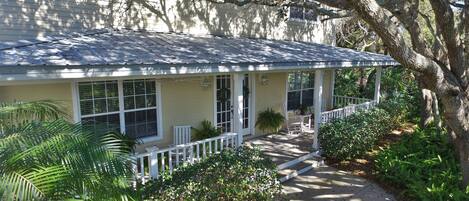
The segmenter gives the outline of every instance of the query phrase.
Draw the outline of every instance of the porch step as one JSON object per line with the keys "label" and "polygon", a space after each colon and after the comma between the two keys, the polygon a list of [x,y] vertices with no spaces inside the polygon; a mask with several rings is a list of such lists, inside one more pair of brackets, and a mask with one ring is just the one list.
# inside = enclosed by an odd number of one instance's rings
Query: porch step
{"label": "porch step", "polygon": [[278,172],[280,176],[280,182],[284,182],[295,177],[308,171],[312,169],[320,166],[324,164],[323,158],[319,156],[314,153],[311,153],[300,157],[296,159],[285,163],[278,166]]}

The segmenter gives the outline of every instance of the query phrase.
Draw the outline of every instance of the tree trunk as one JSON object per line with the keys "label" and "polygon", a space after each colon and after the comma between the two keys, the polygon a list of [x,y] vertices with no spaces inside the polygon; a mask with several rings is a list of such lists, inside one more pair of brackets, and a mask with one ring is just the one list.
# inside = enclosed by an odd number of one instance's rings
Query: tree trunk
{"label": "tree trunk", "polygon": [[422,129],[423,128],[427,127],[432,121],[434,121],[433,109],[433,105],[434,103],[432,93],[434,93],[425,87],[423,82],[419,78],[418,80],[418,84],[421,92],[420,97],[420,121],[419,125]]}
{"label": "tree trunk", "polygon": [[457,150],[458,150],[458,155],[462,172],[463,176],[463,187],[465,187],[469,185],[469,140],[465,139],[461,139],[460,137],[456,135],[457,137],[455,138],[454,145],[455,145]]}
{"label": "tree trunk", "polygon": [[366,72],[364,68],[359,68],[360,77],[359,80],[359,91],[362,97],[364,94],[364,93],[366,86],[367,82],[366,77]]}
{"label": "tree trunk", "polygon": [[449,134],[452,138],[460,161],[460,164],[463,175],[463,183],[464,187],[469,185],[469,97],[464,94],[455,97],[447,96],[440,96],[444,109],[445,124],[449,127]]}
{"label": "tree trunk", "polygon": [[432,100],[433,115],[435,125],[440,131],[441,129],[441,119],[439,110],[439,106],[438,99],[435,92],[431,92],[432,98],[433,102]]}

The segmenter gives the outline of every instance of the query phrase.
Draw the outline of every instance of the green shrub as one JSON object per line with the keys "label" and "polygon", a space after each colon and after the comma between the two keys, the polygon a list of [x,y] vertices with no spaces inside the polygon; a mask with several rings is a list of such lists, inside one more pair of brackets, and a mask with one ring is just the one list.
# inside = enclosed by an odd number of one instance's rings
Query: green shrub
{"label": "green shrub", "polygon": [[400,96],[396,95],[396,96],[389,97],[380,103],[378,107],[383,109],[387,111],[391,115],[391,119],[390,123],[391,123],[393,127],[398,127],[404,122],[408,122],[410,121],[415,122],[419,122],[414,118],[419,116],[418,111],[418,105],[419,103],[415,101],[413,96],[404,95]]}
{"label": "green shrub", "polygon": [[277,175],[275,164],[269,159],[263,157],[260,151],[244,147],[236,150],[228,149],[219,154],[216,154],[198,163],[191,165],[186,165],[179,168],[170,175],[166,173],[159,180],[151,181],[143,190],[145,199],[151,198],[157,200],[273,200],[275,196],[280,193],[281,187]]}
{"label": "green shrub", "polygon": [[277,132],[281,127],[285,119],[285,117],[280,113],[275,111],[271,108],[268,108],[268,109],[264,111],[259,113],[257,118],[256,125],[259,129],[265,132]]}
{"label": "green shrub", "polygon": [[358,112],[342,119],[338,119],[328,124],[321,125],[320,130],[319,140],[325,156],[341,160],[345,159],[354,158],[362,155],[372,148],[376,143],[380,137],[390,131],[391,129],[389,122],[391,118],[387,112],[381,109],[375,109],[371,110]]}
{"label": "green shrub", "polygon": [[462,175],[460,171],[456,155],[451,145],[448,141],[446,134],[440,134],[433,128],[423,130],[417,129],[413,134],[404,136],[400,142],[392,145],[387,149],[385,149],[378,153],[375,163],[376,174],[380,178],[395,185],[405,187],[404,196],[417,200],[430,200],[435,201],[442,200],[469,200],[469,185],[465,191],[459,188],[462,180]]}
{"label": "green shrub", "polygon": [[218,136],[223,132],[218,128],[217,128],[214,126],[212,126],[211,122],[207,120],[205,120],[201,122],[201,124],[200,128],[192,128],[194,132],[193,131],[193,136],[194,140],[200,140],[214,137]]}

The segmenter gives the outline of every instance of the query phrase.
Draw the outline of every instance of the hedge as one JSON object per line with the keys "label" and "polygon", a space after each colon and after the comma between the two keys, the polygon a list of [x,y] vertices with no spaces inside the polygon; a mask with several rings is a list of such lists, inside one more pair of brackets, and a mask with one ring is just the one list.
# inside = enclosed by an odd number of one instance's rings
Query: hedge
{"label": "hedge", "polygon": [[228,149],[219,154],[216,154],[196,164],[182,166],[174,171],[172,175],[165,173],[162,178],[152,181],[144,186],[143,195],[144,199],[160,200],[272,200],[281,192],[281,188],[276,169],[276,166],[270,159],[263,157],[262,153],[258,150],[243,147],[236,150]]}
{"label": "hedge", "polygon": [[371,110],[358,112],[342,119],[338,119],[327,124],[321,125],[320,129],[319,142],[325,156],[341,160],[353,158],[363,155],[375,145],[379,138],[390,131],[393,125],[390,124],[391,116],[383,109],[376,108]]}

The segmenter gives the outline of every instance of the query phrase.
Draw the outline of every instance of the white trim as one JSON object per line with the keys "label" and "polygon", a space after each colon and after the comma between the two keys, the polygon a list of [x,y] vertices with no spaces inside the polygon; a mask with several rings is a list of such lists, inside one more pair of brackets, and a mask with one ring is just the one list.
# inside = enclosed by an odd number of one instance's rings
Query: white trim
{"label": "white trim", "polygon": [[276,72],[283,71],[306,70],[333,68],[341,69],[346,68],[364,68],[382,66],[391,66],[400,65],[398,62],[387,60],[381,61],[320,61],[298,62],[265,63],[239,64],[153,64],[131,65],[95,66],[46,66],[41,69],[36,66],[8,66],[2,67],[6,71],[13,69],[21,69],[22,72],[6,74],[0,75],[0,85],[10,81],[45,80],[83,79],[98,78],[115,78],[114,80],[121,78],[128,79],[122,77],[141,76],[145,77],[156,76],[181,75],[190,75],[211,74],[237,72]]}
{"label": "white trim", "polygon": [[324,71],[322,70],[317,70],[315,73],[315,80],[314,87],[315,85],[314,94],[314,124],[313,145],[313,149],[318,150],[319,148],[318,136],[319,134],[319,128],[321,120],[322,106],[323,87],[323,83]]}
{"label": "white trim", "polygon": [[77,82],[73,81],[71,81],[72,100],[73,115],[73,119],[74,123],[79,123],[80,121],[80,109],[78,88]]}
{"label": "white trim", "polygon": [[378,104],[380,100],[380,88],[382,72],[382,67],[378,67],[376,68],[375,83],[374,99]]}
{"label": "white trim", "polygon": [[162,109],[163,111],[162,102],[162,98],[161,83],[159,80],[155,80],[156,88],[155,87],[156,92],[157,102],[156,104],[157,108],[157,117],[158,135],[154,137],[155,139],[151,141],[159,140],[163,139],[164,134],[163,123],[163,118]]}
{"label": "white trim", "polygon": [[249,76],[249,78],[251,82],[251,87],[249,112],[250,112],[249,117],[250,124],[251,136],[254,136],[255,134],[256,128],[255,124],[256,120],[256,81],[256,74],[254,73],[250,73]]}
{"label": "white trim", "polygon": [[285,122],[288,122],[289,113],[288,108],[288,100],[289,84],[289,76],[290,72],[286,72],[285,90],[285,94],[284,109]]}
{"label": "white trim", "polygon": [[243,85],[245,74],[243,73],[236,73],[231,76],[231,77],[233,81],[232,87],[233,95],[233,118],[232,124],[234,128],[234,132],[238,134],[238,144],[242,144],[243,138],[243,119],[244,121],[243,114],[243,106],[244,102]]}
{"label": "white trim", "polygon": [[121,133],[125,133],[125,110],[123,86],[123,80],[118,80],[118,93],[119,109],[120,127],[120,129]]}
{"label": "white trim", "polygon": [[[253,83],[252,74],[250,73],[244,73],[243,75],[245,78],[246,74],[248,79],[247,79],[249,91],[248,98],[248,106],[247,104],[248,111],[248,115],[247,119],[248,123],[248,127],[246,128],[244,128],[244,109],[243,112],[243,127],[242,132],[243,130],[243,135],[247,136],[249,135],[253,135],[252,129],[253,125],[254,125],[252,120],[253,116],[252,106],[253,104],[253,89],[252,91]],[[244,94],[244,82],[243,84],[243,96]],[[246,104],[245,106],[243,102],[243,107],[246,108]]]}
{"label": "white trim", "polygon": [[216,127],[217,125],[217,77],[215,74],[213,77],[213,116],[212,125]]}
{"label": "white trim", "polygon": [[96,114],[82,115],[81,114],[80,112],[81,117],[80,115],[80,119],[82,118],[95,117],[109,115],[121,113],[119,111],[115,111],[113,112],[108,112]]}

